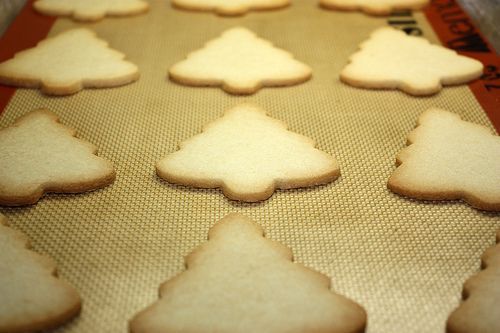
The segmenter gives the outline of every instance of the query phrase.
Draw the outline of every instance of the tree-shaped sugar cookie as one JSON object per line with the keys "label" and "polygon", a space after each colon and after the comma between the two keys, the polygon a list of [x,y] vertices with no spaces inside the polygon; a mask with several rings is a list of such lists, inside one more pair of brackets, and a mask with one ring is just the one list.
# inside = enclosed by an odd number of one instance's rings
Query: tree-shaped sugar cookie
{"label": "tree-shaped sugar cookie", "polygon": [[423,37],[410,36],[401,31],[388,27],[382,27],[373,32],[368,40],[362,43],[359,51],[350,57],[350,62],[341,72],[340,79],[347,84],[357,87],[373,89],[399,89],[411,95],[430,95],[439,92],[443,85],[456,85],[465,83],[480,77],[483,71],[483,65],[478,61],[458,54],[454,51],[437,45],[432,45]]}
{"label": "tree-shaped sugar cookie", "polygon": [[287,6],[290,4],[290,0],[233,0],[229,1],[225,0],[172,0],[172,4],[180,8],[190,10],[209,11],[213,11],[220,15],[241,15],[251,10],[264,10],[275,9]]}
{"label": "tree-shaped sugar cookie", "polygon": [[330,281],[328,277],[299,264],[292,262],[292,251],[278,243],[263,237],[263,229],[245,216],[232,213],[213,226],[208,235],[209,241],[196,249],[186,259],[187,270],[162,285],[160,289],[160,299],[134,317],[130,323],[130,333],[158,333],[162,332],[177,333],[185,332],[250,333],[262,332],[273,333],[308,333],[312,332],[349,333],[363,332],[366,324],[366,314],[362,307],[350,300],[330,291]]}
{"label": "tree-shaped sugar cookie", "polygon": [[492,134],[489,128],[461,120],[458,115],[439,109],[431,109],[424,112],[418,119],[418,127],[408,135],[408,146],[397,155],[397,162],[399,166],[393,173],[388,182],[388,187],[393,191],[400,194],[419,199],[440,200],[463,199],[476,208],[487,210],[500,210],[500,137]]}
{"label": "tree-shaped sugar cookie", "polygon": [[14,86],[30,88],[41,88],[43,93],[57,95],[66,95],[75,93],[85,88],[99,88],[120,86],[138,80],[139,74],[137,66],[124,60],[125,55],[108,47],[108,43],[96,37],[95,33],[85,28],[68,30],[54,37],[43,40],[36,47],[17,53],[14,57],[0,64],[0,83]]}
{"label": "tree-shaped sugar cookie", "polygon": [[500,332],[500,230],[497,233],[497,245],[486,250],[482,257],[482,264],[483,270],[468,280],[464,285],[463,295],[464,301],[460,305],[450,316],[447,323],[447,333],[496,333]]}
{"label": "tree-shaped sugar cookie", "polygon": [[34,2],[33,7],[39,12],[46,15],[59,16],[70,16],[76,20],[85,21],[96,21],[108,16],[127,16],[142,13],[148,10],[149,4],[143,0],[38,0]]}
{"label": "tree-shaped sugar cookie", "polygon": [[46,192],[59,192],[74,193],[92,190],[106,186],[112,183],[115,177],[115,170],[110,162],[96,155],[97,148],[93,145],[75,137],[75,131],[59,123],[56,115],[46,109],[39,109],[31,112],[21,117],[11,126],[0,131],[0,205],[21,205],[35,203]]}
{"label": "tree-shaped sugar cookie", "polygon": [[287,130],[285,123],[266,116],[266,112],[250,105],[240,105],[225,112],[223,117],[204,127],[203,132],[180,144],[180,149],[161,160],[157,165],[157,174],[169,182],[203,188],[221,187],[225,195],[232,199],[252,202],[269,198],[276,188],[284,189],[310,186],[330,182],[336,179],[340,173],[336,160],[331,156],[315,148],[313,140]]}
{"label": "tree-shaped sugar cookie", "polygon": [[352,11],[359,10],[372,15],[388,15],[395,11],[402,10],[417,10],[422,8],[428,4],[431,0],[320,0],[321,7],[322,6],[330,9]]}
{"label": "tree-shaped sugar cookie", "polygon": [[204,48],[190,53],[186,59],[172,66],[168,72],[172,80],[188,85],[197,86],[221,86],[226,92],[234,94],[252,94],[264,86],[284,86],[297,84],[309,79],[311,75],[311,69],[304,64],[294,59],[291,53],[275,47],[269,42],[259,38],[253,33],[245,28],[237,27],[225,31],[219,38],[209,41]]}
{"label": "tree-shaped sugar cookie", "polygon": [[79,313],[81,305],[80,297],[75,289],[70,284],[56,277],[56,264],[49,258],[38,254],[28,249],[28,240],[25,235],[7,226],[7,219],[0,213],[0,333],[35,332],[59,326]]}

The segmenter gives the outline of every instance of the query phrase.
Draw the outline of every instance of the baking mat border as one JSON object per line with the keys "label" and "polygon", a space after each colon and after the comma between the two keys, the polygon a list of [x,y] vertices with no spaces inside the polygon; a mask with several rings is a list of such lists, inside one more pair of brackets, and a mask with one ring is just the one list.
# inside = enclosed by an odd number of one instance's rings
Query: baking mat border
{"label": "baking mat border", "polygon": [[500,133],[500,58],[491,45],[476,27],[469,16],[455,0],[431,0],[430,4],[423,10],[425,16],[443,45],[456,51],[460,54],[477,59],[483,63],[485,70],[481,78],[470,83],[469,87],[488,116],[496,130]]}
{"label": "baking mat border", "polygon": [[[34,0],[28,0],[17,17],[14,20],[0,40],[0,62],[6,61],[14,56],[14,54],[22,50],[33,47],[40,41],[46,37],[51,29],[57,18],[41,15],[35,12],[33,5]],[[0,85],[0,115],[3,113],[10,100],[16,91],[16,88]]]}

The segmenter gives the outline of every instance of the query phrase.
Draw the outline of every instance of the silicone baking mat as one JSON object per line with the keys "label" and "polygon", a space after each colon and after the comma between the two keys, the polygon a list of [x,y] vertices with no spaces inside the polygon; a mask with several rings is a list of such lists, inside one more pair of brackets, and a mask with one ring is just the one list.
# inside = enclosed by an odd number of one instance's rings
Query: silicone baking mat
{"label": "silicone baking mat", "polygon": [[[60,274],[78,288],[84,301],[82,315],[56,332],[126,332],[128,320],[137,312],[157,300],[158,285],[183,270],[183,257],[206,240],[208,228],[229,212],[240,212],[252,218],[264,227],[268,236],[291,247],[298,261],[331,277],[334,290],[359,302],[368,311],[368,333],[443,332],[448,314],[458,305],[463,282],[479,269],[481,252],[494,243],[495,233],[500,226],[500,215],[476,210],[461,202],[422,202],[401,197],[386,190],[387,179],[395,167],[395,154],[405,146],[406,136],[414,127],[419,114],[430,107],[440,107],[459,114],[466,120],[494,128],[481,104],[495,103],[495,99],[482,98],[474,91],[496,82],[479,80],[470,86],[448,87],[435,96],[415,98],[397,91],[371,91],[350,87],[339,82],[338,74],[357,47],[374,29],[389,24],[423,35],[434,43],[440,43],[428,20],[437,9],[435,1],[427,11],[384,18],[320,9],[315,1],[295,0],[289,8],[268,12],[258,12],[235,18],[220,17],[209,13],[196,13],[173,9],[167,1],[152,1],[148,14],[126,18],[108,18],[96,23],[77,23],[65,18],[55,20],[35,14],[28,5],[6,35],[18,43],[32,43],[50,29],[49,36],[79,26],[87,26],[140,67],[140,81],[120,88],[83,91],[69,97],[48,97],[35,90],[2,88],[5,108],[0,120],[0,127],[9,126],[19,115],[44,106],[59,115],[63,123],[77,129],[80,137],[98,145],[100,155],[113,161],[117,171],[116,183],[104,189],[80,195],[46,195],[37,205],[15,208],[0,207],[13,226],[29,234],[35,250],[50,255],[58,262]],[[228,200],[217,190],[194,189],[168,184],[155,175],[154,164],[165,155],[176,150],[178,143],[200,132],[203,125],[220,117],[226,109],[247,102],[258,105],[275,118],[285,121],[292,130],[315,139],[320,149],[335,156],[341,165],[342,177],[330,184],[306,189],[277,191],[268,201],[248,204]],[[246,27],[313,67],[313,79],[303,84],[285,88],[266,88],[251,96],[232,96],[217,88],[196,88],[179,85],[166,79],[167,68],[233,25]]]}

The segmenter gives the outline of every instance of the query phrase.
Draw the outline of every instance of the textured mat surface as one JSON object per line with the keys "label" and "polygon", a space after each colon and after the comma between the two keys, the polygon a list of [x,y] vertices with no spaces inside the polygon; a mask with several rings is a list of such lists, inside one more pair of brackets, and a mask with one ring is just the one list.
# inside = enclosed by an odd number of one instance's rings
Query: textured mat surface
{"label": "textured mat surface", "polygon": [[[91,24],[79,24],[67,19],[59,19],[51,31],[52,35],[76,26],[88,26],[140,67],[141,80],[117,89],[87,90],[72,96],[59,98],[42,96],[38,91],[19,89],[1,117],[0,126],[9,125],[19,116],[35,108],[46,107],[58,114],[64,123],[77,129],[80,136],[100,146],[100,155],[114,161],[117,171],[117,182],[105,189],[81,195],[48,195],[33,207],[12,208],[0,207],[12,224],[30,235],[35,249],[53,256],[59,264],[61,274],[80,290],[85,304],[81,316],[57,332],[125,332],[129,318],[156,299],[159,284],[183,270],[183,257],[206,239],[209,227],[229,212],[243,212],[262,225],[270,238],[283,242],[292,248],[298,261],[330,276],[335,290],[357,301],[366,308],[369,318],[368,333],[443,332],[446,318],[459,301],[462,283],[480,267],[479,258],[485,248],[494,243],[495,232],[500,226],[500,214],[480,212],[460,202],[425,203],[403,198],[388,191],[385,184],[394,166],[396,153],[405,145],[407,133],[413,129],[419,114],[430,107],[440,107],[460,114],[464,119],[492,127],[467,86],[447,88],[434,97],[417,98],[395,91],[370,91],[352,88],[339,82],[338,75],[350,55],[373,29],[387,24],[387,19],[370,17],[357,13],[346,13],[322,10],[312,1],[294,1],[293,6],[280,11],[254,13],[238,18],[223,18],[207,13],[192,13],[173,9],[166,1],[156,0],[148,14],[129,18],[114,18]],[[203,125],[220,117],[226,109],[243,102],[251,102],[267,110],[272,117],[285,121],[292,130],[315,139],[320,149],[335,155],[341,166],[341,177],[332,184],[308,189],[277,191],[269,201],[253,204],[242,204],[228,200],[217,190],[202,190],[170,185],[157,178],[154,171],[155,162],[176,148],[178,143],[200,132]],[[287,88],[267,88],[250,97],[231,96],[216,88],[195,88],[178,85],[166,79],[167,68],[228,28],[237,25],[245,26],[313,67],[313,78],[307,83]],[[413,15],[429,40],[438,42],[424,16],[418,13]]]}

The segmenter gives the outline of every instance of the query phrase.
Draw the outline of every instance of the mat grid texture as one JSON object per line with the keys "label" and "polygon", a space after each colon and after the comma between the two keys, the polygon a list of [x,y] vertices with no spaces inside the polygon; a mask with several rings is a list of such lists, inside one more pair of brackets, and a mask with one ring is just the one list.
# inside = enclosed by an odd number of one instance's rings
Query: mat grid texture
{"label": "mat grid texture", "polygon": [[[500,214],[478,211],[459,201],[442,203],[417,201],[395,195],[386,189],[387,179],[395,167],[395,156],[405,145],[407,134],[413,129],[420,114],[429,107],[440,107],[459,114],[466,120],[493,128],[467,86],[451,87],[432,97],[415,98],[397,91],[371,91],[350,87],[339,82],[338,75],[350,56],[373,29],[387,24],[386,19],[320,9],[314,2],[297,0],[287,9],[249,14],[238,18],[224,18],[208,13],[194,13],[174,9],[165,1],[152,1],[149,14],[127,18],[110,18],[93,24],[81,24],[59,18],[49,35],[54,35],[69,28],[87,26],[140,67],[141,79],[135,83],[115,89],[86,90],[68,97],[47,97],[35,90],[19,89],[0,119],[0,127],[10,125],[16,117],[43,106],[59,115],[63,123],[77,129],[79,136],[97,145],[100,155],[113,161],[117,171],[116,183],[104,189],[80,195],[47,195],[36,205],[18,208],[0,207],[13,226],[28,234],[36,250],[51,256],[58,262],[60,274],[78,288],[83,298],[83,312],[78,318],[55,332],[127,332],[127,320],[157,299],[159,285],[183,270],[183,257],[206,240],[208,228],[231,211],[243,213],[262,225],[268,237],[281,242],[293,249],[296,260],[331,277],[334,290],[362,304],[368,312],[368,333],[443,332],[447,315],[459,302],[463,281],[479,269],[481,252],[494,243],[495,232],[500,226]],[[330,184],[306,189],[278,191],[266,202],[248,204],[230,201],[218,190],[193,189],[166,183],[155,175],[155,163],[167,154],[176,150],[179,143],[200,132],[203,125],[221,117],[224,111],[241,103],[252,103],[266,110],[270,116],[285,121],[291,130],[315,139],[320,149],[336,157],[341,167],[341,178]],[[313,67],[313,79],[304,84],[285,88],[266,88],[251,96],[232,96],[217,88],[196,88],[179,85],[166,79],[167,68],[228,28],[240,25],[248,28]],[[438,41],[422,13],[415,13],[415,17],[428,40]]]}

